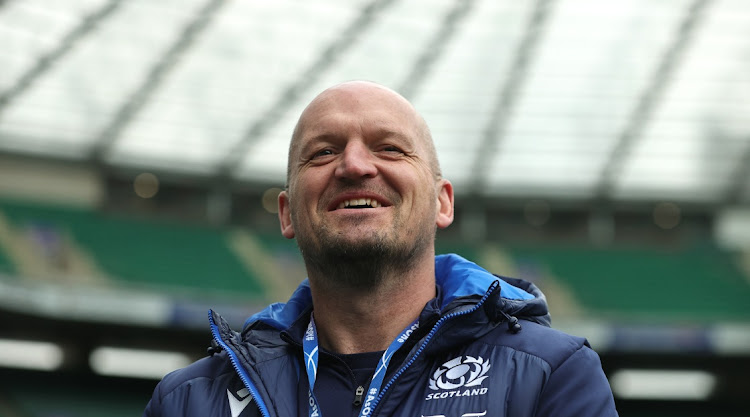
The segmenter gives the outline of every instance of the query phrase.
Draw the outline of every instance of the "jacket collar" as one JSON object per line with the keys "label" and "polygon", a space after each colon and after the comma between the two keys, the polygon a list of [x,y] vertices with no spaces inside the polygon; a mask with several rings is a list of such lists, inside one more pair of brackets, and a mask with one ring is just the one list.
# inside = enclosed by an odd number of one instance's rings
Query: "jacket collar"
{"label": "jacket collar", "polygon": [[[501,309],[506,310],[508,314],[512,314],[545,324],[549,323],[546,301],[543,294],[533,284],[520,280],[505,278],[493,275],[484,269],[456,254],[436,255],[436,283],[441,289],[438,293],[439,300],[438,304],[444,312],[449,309],[456,303],[468,298],[472,299],[483,296],[494,282],[499,282]],[[249,318],[245,323],[245,328],[256,322],[261,322],[278,330],[288,329],[297,319],[311,308],[312,302],[311,292],[308,279],[304,279],[286,303],[275,303]]]}

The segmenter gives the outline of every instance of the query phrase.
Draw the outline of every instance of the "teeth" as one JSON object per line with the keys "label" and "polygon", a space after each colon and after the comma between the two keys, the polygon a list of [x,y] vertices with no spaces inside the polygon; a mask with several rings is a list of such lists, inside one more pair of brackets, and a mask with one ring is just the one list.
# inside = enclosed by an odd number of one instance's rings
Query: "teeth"
{"label": "teeth", "polygon": [[337,208],[341,209],[352,206],[361,206],[368,205],[374,208],[382,207],[381,205],[377,200],[369,198],[365,199],[366,198],[356,199],[346,200],[340,203]]}

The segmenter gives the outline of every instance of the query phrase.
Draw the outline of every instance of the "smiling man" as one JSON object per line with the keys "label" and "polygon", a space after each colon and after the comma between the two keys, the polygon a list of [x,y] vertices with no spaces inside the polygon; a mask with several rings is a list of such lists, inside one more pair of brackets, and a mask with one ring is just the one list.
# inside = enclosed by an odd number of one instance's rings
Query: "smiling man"
{"label": "smiling man", "polygon": [[596,354],[585,340],[549,329],[549,316],[544,296],[532,283],[496,276],[458,255],[434,255],[435,229],[449,226],[453,220],[453,187],[442,177],[432,138],[424,120],[407,100],[388,88],[373,83],[357,81],[337,85],[321,93],[304,110],[293,133],[289,151],[287,189],[279,195],[279,217],[283,236],[296,239],[309,274],[286,304],[274,304],[249,319],[241,333],[232,332],[221,317],[211,311],[210,322],[214,340],[210,356],[163,378],[143,416],[515,416],[617,416],[612,395]]}
{"label": "smiling man", "polygon": [[[453,220],[453,192],[450,182],[441,178],[434,149],[426,124],[406,100],[385,88],[368,83],[348,83],[328,90],[315,99],[303,113],[295,130],[289,152],[288,190],[281,193],[279,200],[282,234],[288,238],[296,238],[307,267],[321,342],[340,354],[384,350],[397,333],[418,316],[426,303],[435,296],[435,265],[434,240],[436,227],[447,227]],[[368,323],[369,331],[363,333],[361,323]]]}

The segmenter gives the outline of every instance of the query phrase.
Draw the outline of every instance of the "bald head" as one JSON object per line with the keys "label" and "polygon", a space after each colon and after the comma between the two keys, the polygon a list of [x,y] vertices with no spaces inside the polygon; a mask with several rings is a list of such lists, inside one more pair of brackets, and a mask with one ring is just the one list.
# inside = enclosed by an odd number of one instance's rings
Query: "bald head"
{"label": "bald head", "polygon": [[373,82],[363,81],[349,81],[326,89],[312,100],[301,114],[293,132],[289,148],[287,176],[287,187],[292,181],[295,174],[294,164],[301,140],[304,136],[315,124],[317,118],[329,111],[335,111],[343,102],[354,103],[366,100],[371,101],[376,100],[381,111],[397,113],[404,116],[423,147],[435,178],[439,179],[441,175],[437,154],[429,128],[423,117],[419,114],[410,102],[393,90]]}

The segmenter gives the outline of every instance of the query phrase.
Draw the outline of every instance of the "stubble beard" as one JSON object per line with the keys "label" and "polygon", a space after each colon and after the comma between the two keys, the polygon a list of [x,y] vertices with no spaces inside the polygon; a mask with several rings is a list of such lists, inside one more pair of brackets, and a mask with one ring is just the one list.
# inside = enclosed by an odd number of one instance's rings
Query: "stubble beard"
{"label": "stubble beard", "polygon": [[435,228],[430,229],[429,225],[420,225],[415,229],[418,234],[414,239],[398,240],[398,234],[403,231],[403,225],[398,220],[387,230],[380,230],[370,234],[365,238],[353,240],[346,239],[342,232],[333,232],[326,225],[322,225],[314,231],[316,237],[303,233],[297,235],[297,242],[310,275],[319,278],[321,284],[331,288],[343,288],[362,291],[371,291],[383,285],[391,278],[402,277],[410,272],[415,265],[415,261],[429,248],[435,237]]}

